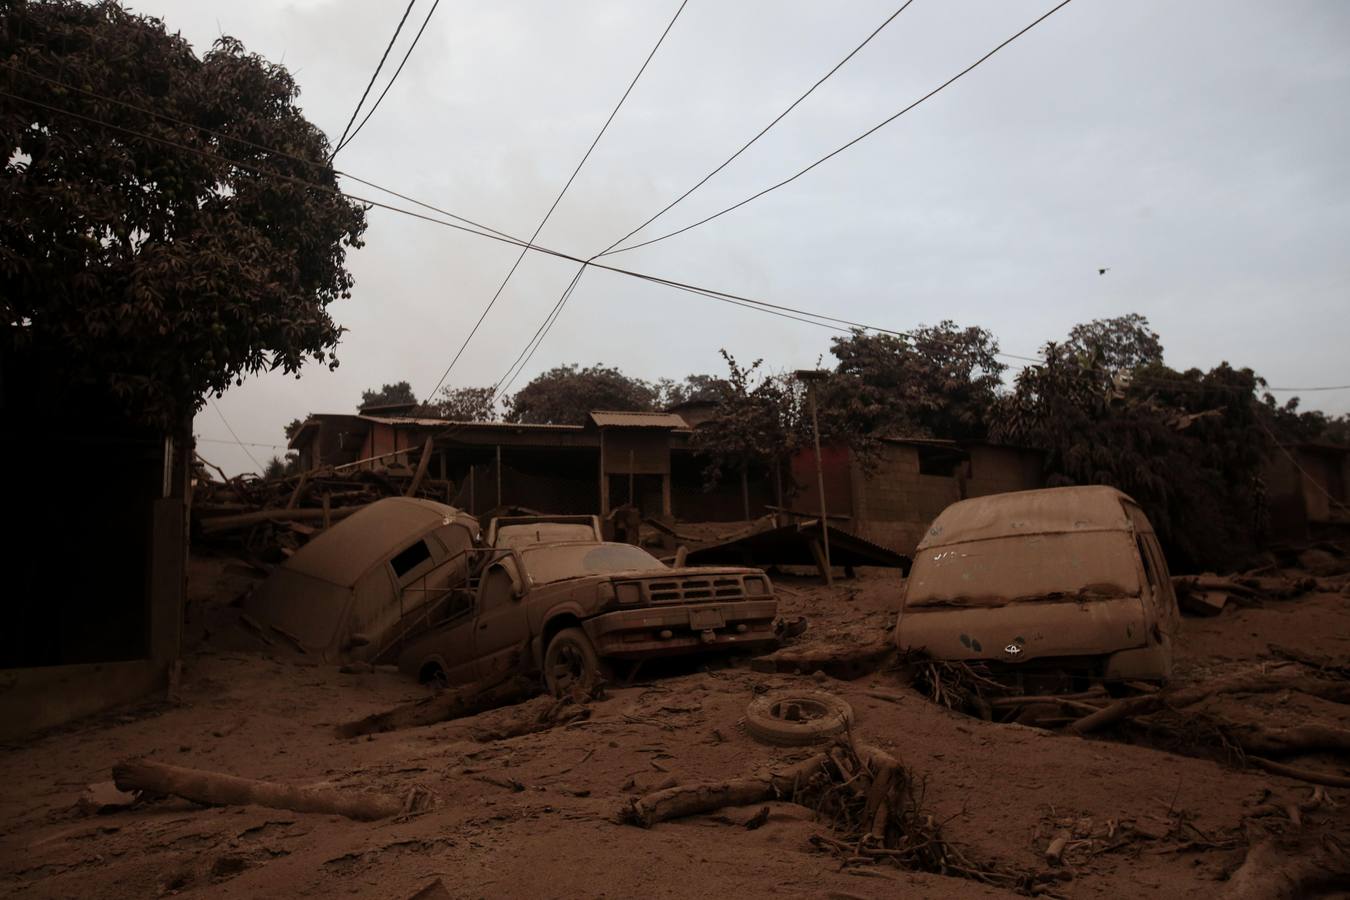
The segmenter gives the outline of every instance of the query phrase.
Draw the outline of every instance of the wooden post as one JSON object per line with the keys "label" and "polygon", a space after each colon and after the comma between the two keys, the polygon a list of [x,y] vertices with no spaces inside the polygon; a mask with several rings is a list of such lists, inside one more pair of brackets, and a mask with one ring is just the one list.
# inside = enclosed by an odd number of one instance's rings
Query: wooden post
{"label": "wooden post", "polygon": [[748,486],[748,462],[743,461],[741,468],[741,485],[742,489],[744,518],[747,522],[751,519]]}
{"label": "wooden post", "polygon": [[635,457],[634,450],[630,448],[628,456],[628,472],[629,476],[628,483],[628,504],[636,506],[636,499],[634,495],[635,489],[635,476],[634,472],[635,462]]}
{"label": "wooden post", "polygon": [[476,468],[472,463],[469,468],[469,514],[476,515],[475,491],[476,487]]}
{"label": "wooden post", "polygon": [[499,509],[502,505],[502,461],[501,446],[499,443],[496,447],[496,505]]}
{"label": "wooden post", "polygon": [[599,482],[600,512],[601,517],[609,516],[609,491],[608,476],[606,470],[606,446],[605,433],[602,429],[600,437]]}
{"label": "wooden post", "polygon": [[329,492],[325,492],[322,496],[322,521],[324,530],[327,530],[331,524],[331,501]]}
{"label": "wooden post", "polygon": [[815,382],[813,382],[808,385],[808,391],[812,420],[818,482],[820,520],[823,546],[824,572],[827,586],[832,586],[832,574],[825,493],[823,477],[823,463],[819,433]]}
{"label": "wooden post", "polygon": [[673,518],[672,503],[672,478],[670,473],[667,472],[662,474],[662,514],[664,517]]}
{"label": "wooden post", "polygon": [[301,473],[300,477],[286,506],[287,509],[293,509],[297,507],[301,495],[306,485],[308,476],[308,471]]}
{"label": "wooden post", "polygon": [[406,491],[405,496],[414,497],[422,482],[428,469],[433,451],[433,438],[428,437],[423,446],[416,471]]}

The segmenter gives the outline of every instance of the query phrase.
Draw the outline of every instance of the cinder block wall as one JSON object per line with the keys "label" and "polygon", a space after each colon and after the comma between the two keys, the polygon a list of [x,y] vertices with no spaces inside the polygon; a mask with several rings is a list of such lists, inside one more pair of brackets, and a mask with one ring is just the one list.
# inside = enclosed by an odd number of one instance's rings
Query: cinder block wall
{"label": "cinder block wall", "polygon": [[888,445],[882,448],[879,463],[872,474],[865,474],[857,461],[853,461],[854,509],[853,530],[865,539],[903,553],[911,553],[931,521],[947,506],[960,499],[958,481],[953,477],[920,474],[918,454],[914,447]]}

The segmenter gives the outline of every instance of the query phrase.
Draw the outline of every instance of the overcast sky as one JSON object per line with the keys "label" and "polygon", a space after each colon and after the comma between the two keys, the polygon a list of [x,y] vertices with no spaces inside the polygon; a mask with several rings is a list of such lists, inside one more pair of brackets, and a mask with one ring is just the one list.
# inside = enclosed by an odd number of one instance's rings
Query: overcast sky
{"label": "overcast sky", "polygon": [[[1334,0],[1281,3],[1076,0],[951,88],[783,189],[672,240],[609,258],[623,267],[899,330],[948,319],[992,329],[1007,353],[1031,354],[1081,321],[1139,311],[1160,331],[1170,366],[1249,365],[1276,386],[1350,385],[1350,4]],[[365,131],[338,157],[338,167],[515,235],[531,234],[676,9],[679,0],[442,0],[410,62]],[[832,67],[901,3],[692,0],[541,235],[540,243],[586,258],[619,238],[706,174]],[[405,379],[426,396],[517,254],[517,249],[376,208],[362,249],[349,257],[355,294],[331,309],[346,333],[337,370],[251,379],[216,402],[238,435],[260,462],[283,450],[283,424],[308,412],[353,411],[363,388]],[[1054,0],[918,0],[737,162],[642,234],[650,237],[697,220],[784,178],[925,94],[1052,6]],[[724,371],[718,349],[780,369],[809,366],[828,351],[830,332],[592,269],[519,382],[562,362],[607,363],[644,378]],[[289,68],[301,86],[304,114],[336,138],[402,14],[403,0],[232,0],[228,2],[148,0],[133,7],[162,17],[203,53],[221,32]],[[448,379],[461,387],[497,382],[572,277],[575,265],[531,254]],[[232,472],[254,468],[209,405],[196,419],[203,454]],[[1350,411],[1350,391],[1303,393],[1304,407]],[[399,57],[433,0],[418,0],[393,57]]]}

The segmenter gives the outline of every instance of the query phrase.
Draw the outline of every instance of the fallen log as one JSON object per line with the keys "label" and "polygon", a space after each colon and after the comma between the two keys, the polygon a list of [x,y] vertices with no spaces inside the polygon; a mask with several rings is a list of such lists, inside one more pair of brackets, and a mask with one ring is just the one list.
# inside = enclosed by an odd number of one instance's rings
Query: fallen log
{"label": "fallen log", "polygon": [[1267,759],[1254,755],[1246,755],[1246,761],[1251,764],[1268,772],[1303,781],[1312,784],[1319,784],[1333,787],[1350,788],[1350,777],[1338,775],[1292,766]]}
{"label": "fallen log", "polygon": [[296,812],[338,815],[361,821],[372,821],[396,815],[404,811],[404,804],[394,797],[338,791],[332,789],[292,786],[141,760],[129,760],[113,767],[113,780],[119,790],[148,792],[153,794],[172,795],[205,805],[253,805]]}
{"label": "fallen log", "polygon": [[443,691],[431,697],[337,726],[336,732],[339,737],[346,738],[430,725],[449,720],[468,716],[520,702],[540,692],[539,680],[521,675],[514,669],[459,688]]}
{"label": "fallen log", "polygon": [[622,821],[648,828],[663,821],[711,812],[727,806],[742,806],[790,797],[800,785],[810,780],[812,776],[823,771],[828,757],[822,752],[779,771],[765,770],[750,777],[677,786],[654,792],[633,800],[620,813]]}
{"label": "fallen log", "polygon": [[1327,751],[1350,752],[1350,730],[1318,724],[1308,724],[1278,729],[1255,725],[1240,725],[1231,729],[1232,737],[1236,739],[1245,752],[1268,756],[1280,756]]}
{"label": "fallen log", "polygon": [[1166,707],[1178,709],[1193,705],[1217,694],[1230,693],[1264,693],[1286,690],[1293,690],[1341,703],[1350,703],[1350,684],[1303,674],[1294,666],[1290,666],[1287,675],[1283,669],[1270,672],[1243,672],[1200,685],[1120,700],[1080,719],[1066,728],[1068,732],[1081,735],[1093,732],[1132,716],[1150,713]]}
{"label": "fallen log", "polygon": [[1293,852],[1279,847],[1272,841],[1264,841],[1250,846],[1243,864],[1230,876],[1224,896],[1228,900],[1294,900],[1320,893],[1319,889],[1340,886],[1350,874],[1350,855],[1330,841],[1319,843],[1300,852]]}

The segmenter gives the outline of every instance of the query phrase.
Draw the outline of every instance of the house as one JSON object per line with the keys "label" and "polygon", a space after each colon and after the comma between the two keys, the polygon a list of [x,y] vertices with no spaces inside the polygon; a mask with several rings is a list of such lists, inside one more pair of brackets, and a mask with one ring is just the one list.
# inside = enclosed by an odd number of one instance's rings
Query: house
{"label": "house", "polygon": [[[303,465],[408,466],[429,438],[434,448],[428,474],[449,485],[448,502],[477,514],[501,506],[523,506],[557,513],[606,515],[613,507],[632,501],[647,515],[690,521],[739,521],[778,512],[818,515],[818,492],[813,451],[800,451],[783,472],[758,468],[727,474],[719,483],[707,484],[705,459],[694,450],[686,413],[700,421],[701,404],[682,404],[678,413],[593,412],[585,425],[529,425],[495,422],[464,422],[367,414],[312,416],[290,442]],[[930,521],[950,503],[969,497],[1044,486],[1039,452],[988,443],[896,438],[885,440],[873,466],[865,468],[846,447],[823,447],[827,513],[842,526],[869,540],[908,554]]]}

